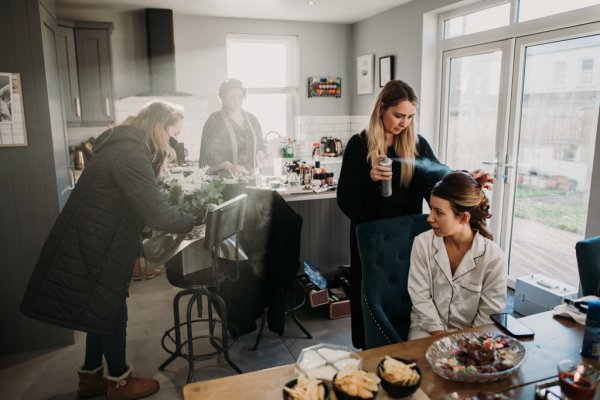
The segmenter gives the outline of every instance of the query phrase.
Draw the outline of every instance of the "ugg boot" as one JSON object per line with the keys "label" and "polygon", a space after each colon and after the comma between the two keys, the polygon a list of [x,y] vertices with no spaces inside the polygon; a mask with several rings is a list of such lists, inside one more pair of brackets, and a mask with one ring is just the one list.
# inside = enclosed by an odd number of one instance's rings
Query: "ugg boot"
{"label": "ugg boot", "polygon": [[157,392],[160,388],[159,382],[154,379],[136,378],[131,375],[132,369],[130,365],[129,368],[124,374],[119,377],[105,376],[108,382],[108,389],[106,393],[107,400],[127,400],[144,398]]}
{"label": "ugg boot", "polygon": [[106,393],[107,389],[107,382],[103,375],[103,367],[101,366],[91,371],[80,369],[77,371],[79,378],[79,387],[77,394],[79,398],[87,398]]}

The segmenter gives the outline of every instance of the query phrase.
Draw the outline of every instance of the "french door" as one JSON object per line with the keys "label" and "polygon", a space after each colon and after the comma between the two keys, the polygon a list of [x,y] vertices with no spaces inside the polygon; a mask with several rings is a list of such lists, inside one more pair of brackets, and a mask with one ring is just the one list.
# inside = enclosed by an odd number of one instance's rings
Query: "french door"
{"label": "french door", "polygon": [[589,200],[600,99],[600,24],[594,23],[444,52],[443,62],[441,136],[442,156],[451,167],[459,169],[485,168],[494,174],[498,181],[492,193],[487,193],[491,200],[493,217],[490,226],[497,242],[509,255],[509,281],[512,287],[517,276],[539,273],[572,286],[579,285],[574,247],[576,242],[584,238]]}

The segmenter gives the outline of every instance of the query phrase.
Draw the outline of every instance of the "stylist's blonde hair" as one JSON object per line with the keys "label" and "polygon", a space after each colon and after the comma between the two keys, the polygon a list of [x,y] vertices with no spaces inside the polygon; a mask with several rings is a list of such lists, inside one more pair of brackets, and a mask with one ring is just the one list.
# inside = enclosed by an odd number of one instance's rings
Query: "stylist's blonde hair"
{"label": "stylist's blonde hair", "polygon": [[123,123],[124,126],[130,126],[139,130],[144,133],[143,140],[144,148],[151,157],[151,161],[155,172],[157,176],[163,172],[170,161],[174,159],[174,152],[169,143],[169,137],[166,132],[166,129],[175,124],[184,118],[184,112],[183,107],[159,100],[156,100],[146,105],[137,115],[128,117]]}
{"label": "stylist's blonde hair", "polygon": [[[383,154],[387,154],[387,147],[385,141],[385,133],[382,118],[385,111],[389,108],[395,106],[402,101],[409,101],[416,106],[418,101],[414,90],[405,82],[398,80],[392,80],[386,84],[377,97],[374,108],[371,115],[367,133],[368,141],[368,149],[367,160],[373,167],[377,161],[377,156]],[[416,146],[417,137],[414,128],[414,123],[412,120],[410,124],[401,134],[394,136],[393,146],[396,154],[401,160],[402,165],[401,169],[400,184],[401,187],[408,187],[413,177],[415,165],[415,158],[418,154]]]}

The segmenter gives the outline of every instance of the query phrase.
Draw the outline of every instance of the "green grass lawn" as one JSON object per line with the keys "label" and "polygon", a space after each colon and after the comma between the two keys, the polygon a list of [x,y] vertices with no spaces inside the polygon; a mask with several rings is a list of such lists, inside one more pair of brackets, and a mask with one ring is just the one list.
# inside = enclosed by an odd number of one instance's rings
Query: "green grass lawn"
{"label": "green grass lawn", "polygon": [[575,233],[583,234],[585,230],[587,213],[587,202],[584,194],[580,193],[554,189],[547,189],[531,186],[519,185],[517,189],[515,203],[515,216],[521,218],[532,220],[548,226]]}

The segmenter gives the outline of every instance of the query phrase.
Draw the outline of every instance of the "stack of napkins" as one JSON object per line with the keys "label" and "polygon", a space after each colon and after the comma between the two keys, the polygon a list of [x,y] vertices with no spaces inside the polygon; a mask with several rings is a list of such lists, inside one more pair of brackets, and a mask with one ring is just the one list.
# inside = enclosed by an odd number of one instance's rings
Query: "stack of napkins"
{"label": "stack of napkins", "polygon": [[323,380],[332,380],[335,374],[347,366],[351,366],[359,370],[361,363],[361,359],[357,354],[350,351],[347,347],[327,344],[321,344],[319,345],[310,347],[303,350],[299,356],[297,364],[300,369],[308,376]]}
{"label": "stack of napkins", "polygon": [[[586,314],[582,311],[573,305],[564,303],[555,307],[553,313],[554,316],[561,316],[570,318],[574,320],[580,324],[585,325],[586,318]],[[592,301],[600,300],[600,298],[596,296],[585,296],[580,298],[570,300],[573,302],[580,302],[586,303]]]}

